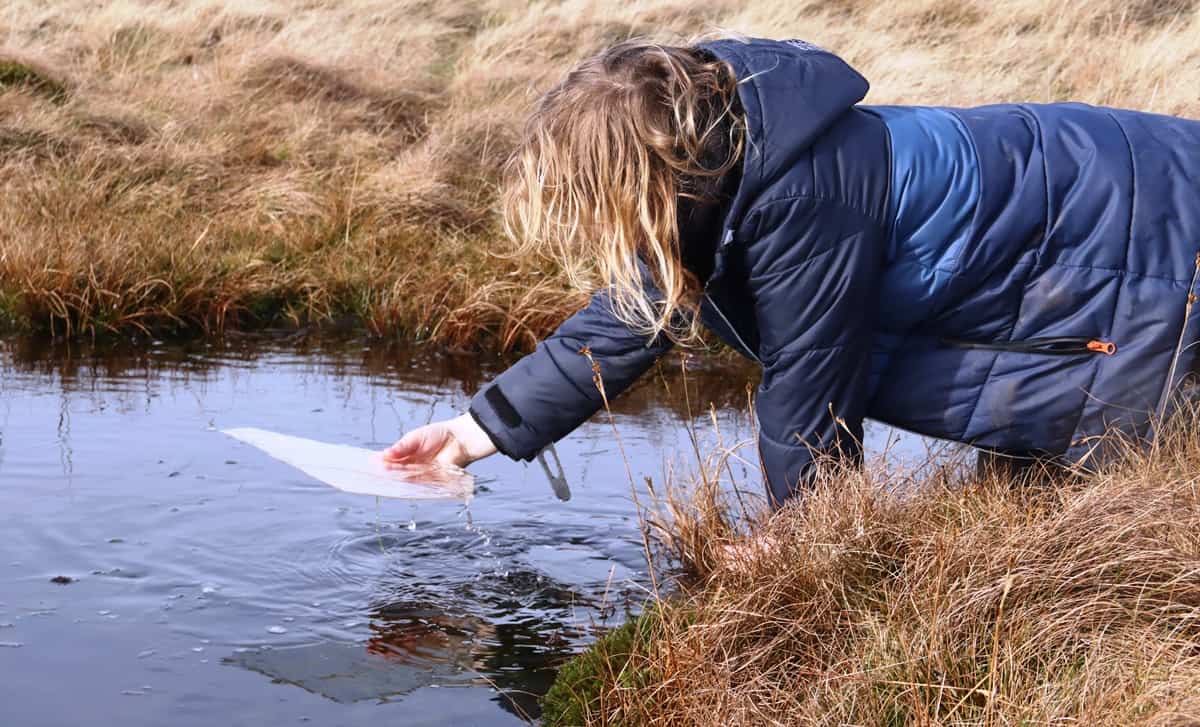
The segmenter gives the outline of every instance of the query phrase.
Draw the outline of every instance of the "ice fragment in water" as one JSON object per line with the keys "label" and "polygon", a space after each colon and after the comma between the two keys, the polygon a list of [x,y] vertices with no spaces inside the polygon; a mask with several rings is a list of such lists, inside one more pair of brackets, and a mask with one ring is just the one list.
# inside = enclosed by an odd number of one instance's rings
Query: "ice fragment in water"
{"label": "ice fragment in water", "polygon": [[388,469],[384,464],[380,453],[373,450],[344,445],[326,443],[253,428],[223,430],[229,436],[252,445],[314,478],[346,492],[402,499],[469,499],[474,492],[474,477],[460,468],[431,464],[402,466],[398,469]]}

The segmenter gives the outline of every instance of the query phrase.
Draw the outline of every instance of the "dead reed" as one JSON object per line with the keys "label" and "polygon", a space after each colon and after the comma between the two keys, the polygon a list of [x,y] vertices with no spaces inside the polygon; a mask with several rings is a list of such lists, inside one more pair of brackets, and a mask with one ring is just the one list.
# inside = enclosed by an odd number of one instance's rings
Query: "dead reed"
{"label": "dead reed", "polygon": [[975,104],[993,101],[1073,99],[1194,115],[1200,114],[1199,18],[1193,0],[1021,0],[1003,4],[974,0],[830,0],[826,2],[641,0],[618,4],[586,0],[560,2],[369,0],[354,3],[210,0],[109,2],[12,0],[0,14],[0,325],[70,335],[116,332],[219,332],[230,328],[348,322],[380,335],[400,334],[462,346],[525,349],[583,300],[541,261],[506,259],[493,208],[498,172],[532,98],[581,56],[628,35],[686,36],[715,28],[779,37],[800,36],[838,50],[873,79],[872,102]]}
{"label": "dead reed", "polygon": [[572,714],[574,719],[546,724],[765,725],[1036,724],[1155,725],[1196,724],[1200,719],[1200,417],[1193,411],[1172,423],[1149,452],[1133,448],[1105,471],[1044,482],[977,475],[954,465],[928,469],[915,480],[877,468],[833,474],[803,500],[775,515],[741,516],[720,459],[711,460],[699,485],[673,493],[656,519],[663,543],[681,568],[678,592],[653,604],[646,622],[606,646],[606,661],[572,677],[577,699],[555,694],[554,714]]}

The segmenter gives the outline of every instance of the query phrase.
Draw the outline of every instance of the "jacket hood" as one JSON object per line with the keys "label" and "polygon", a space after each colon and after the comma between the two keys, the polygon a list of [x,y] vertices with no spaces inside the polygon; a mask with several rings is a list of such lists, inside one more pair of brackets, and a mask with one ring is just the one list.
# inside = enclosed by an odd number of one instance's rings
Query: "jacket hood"
{"label": "jacket hood", "polygon": [[729,221],[739,220],[750,202],[770,183],[793,167],[795,162],[832,123],[865,97],[869,87],[865,78],[836,55],[803,41],[752,39],[724,39],[699,46],[731,65],[739,82],[739,96],[747,124],[747,141],[741,184],[731,207]]}

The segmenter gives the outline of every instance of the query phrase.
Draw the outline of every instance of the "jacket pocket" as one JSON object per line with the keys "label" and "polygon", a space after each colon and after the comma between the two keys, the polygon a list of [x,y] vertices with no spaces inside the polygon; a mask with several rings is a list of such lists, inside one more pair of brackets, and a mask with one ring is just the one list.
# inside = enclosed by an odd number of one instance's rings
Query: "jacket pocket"
{"label": "jacket pocket", "polygon": [[1072,355],[1093,354],[1114,355],[1117,351],[1117,345],[1112,342],[1086,337],[1046,337],[1011,341],[995,342],[950,338],[942,338],[941,342],[947,347],[1033,354],[1068,356]]}

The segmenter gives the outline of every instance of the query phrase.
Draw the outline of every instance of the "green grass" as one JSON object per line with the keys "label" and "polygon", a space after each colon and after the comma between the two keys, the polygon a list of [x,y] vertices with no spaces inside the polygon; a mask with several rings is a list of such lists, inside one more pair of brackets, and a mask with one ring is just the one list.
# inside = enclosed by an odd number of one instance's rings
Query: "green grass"
{"label": "green grass", "polygon": [[585,651],[565,663],[560,670],[553,685],[543,699],[542,724],[546,727],[568,727],[601,721],[614,725],[626,724],[618,715],[607,714],[603,697],[605,691],[615,685],[619,688],[642,687],[655,679],[649,669],[630,659],[636,654],[644,653],[655,635],[658,625],[658,611],[653,607],[604,635]]}
{"label": "green grass", "polygon": [[69,97],[69,90],[65,83],[43,70],[17,60],[0,58],[0,88],[13,88],[24,89],[46,98],[52,101],[61,103]]}

